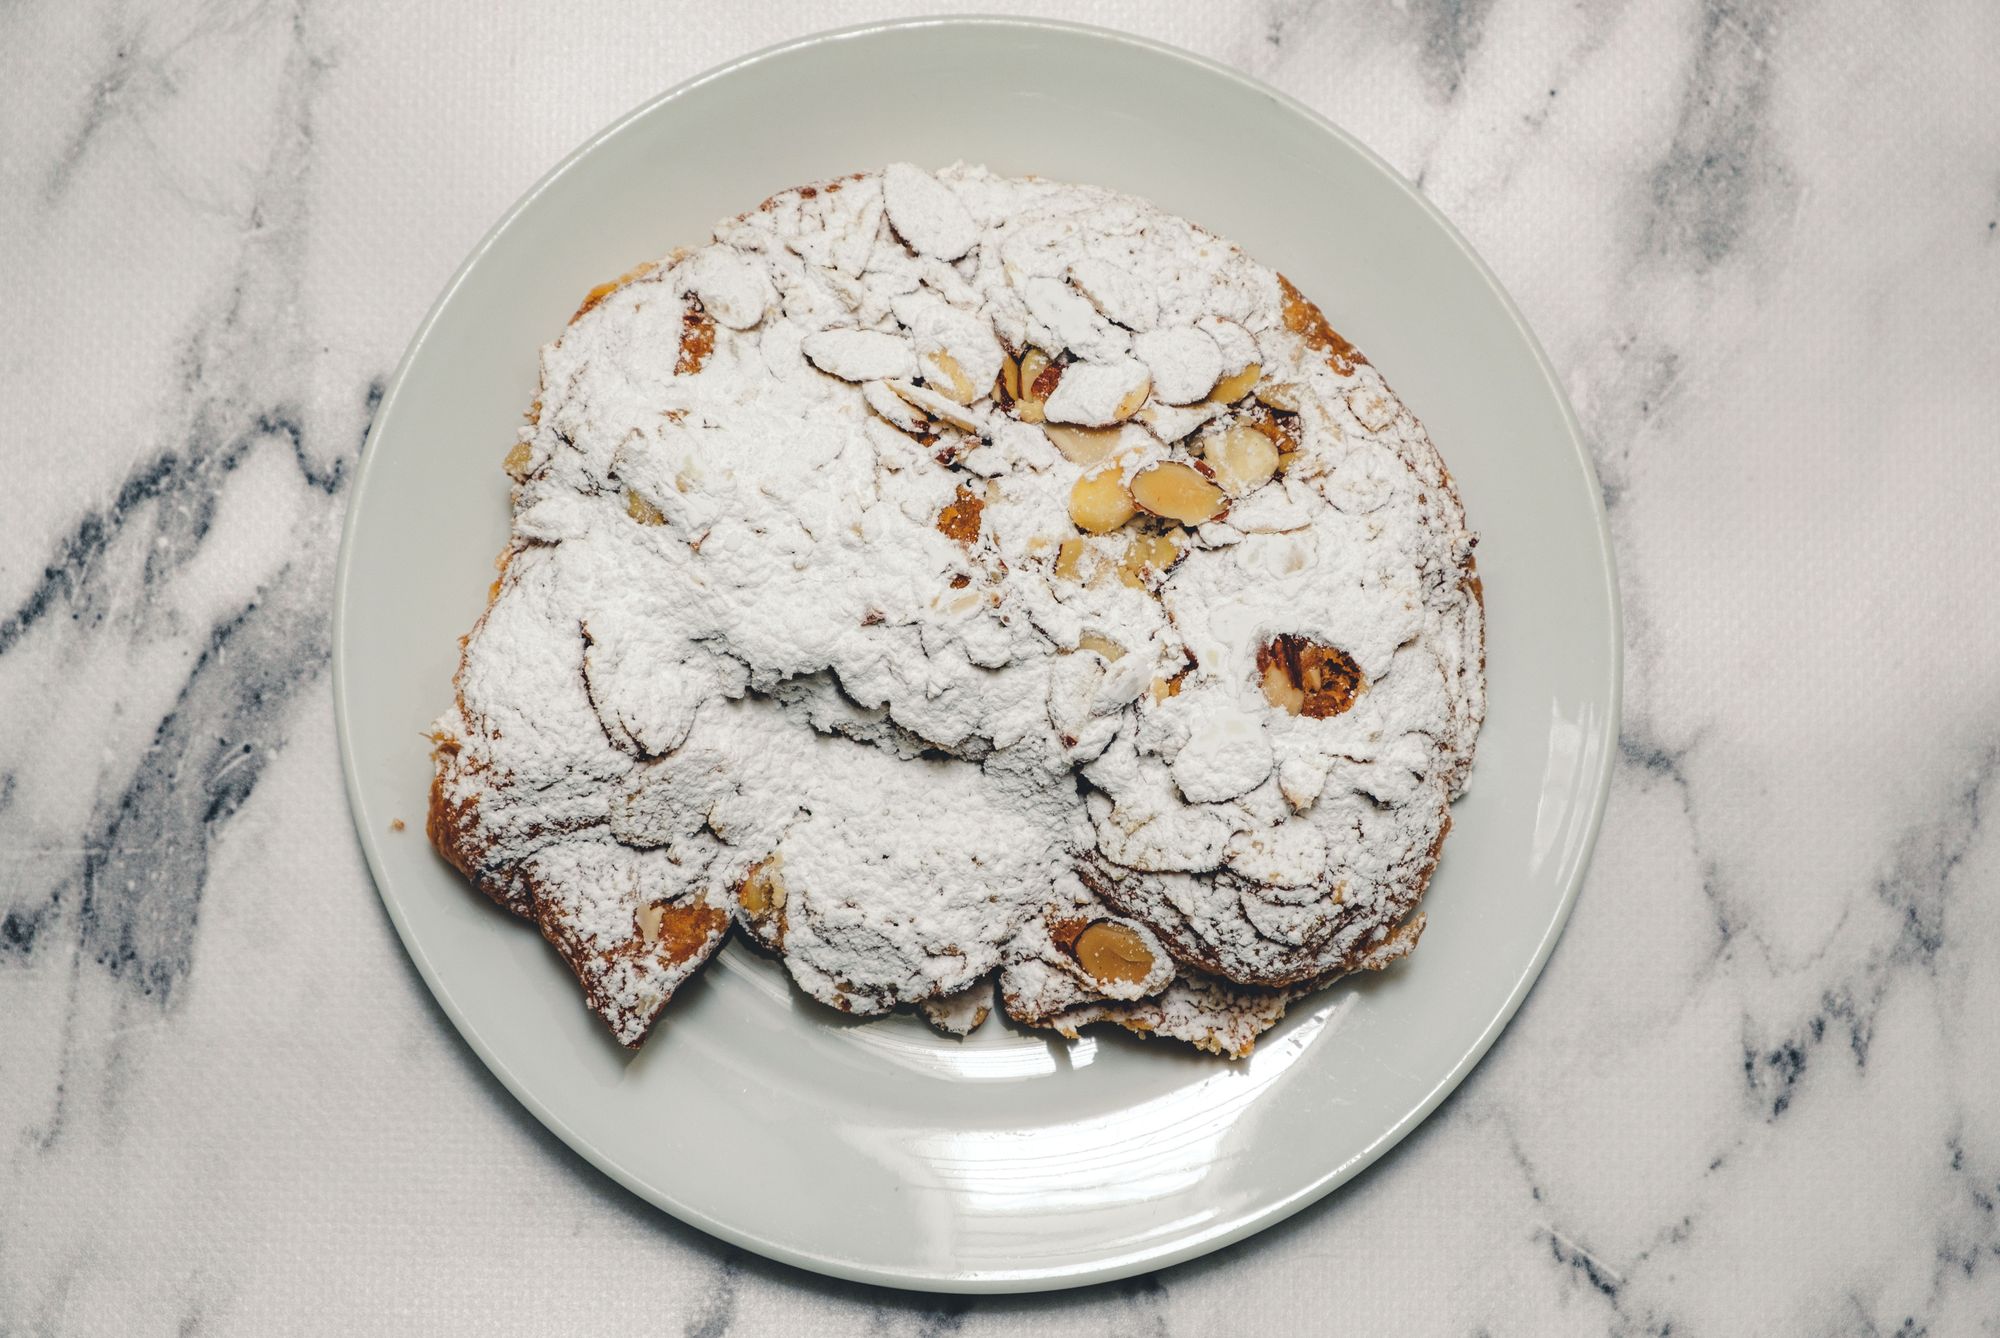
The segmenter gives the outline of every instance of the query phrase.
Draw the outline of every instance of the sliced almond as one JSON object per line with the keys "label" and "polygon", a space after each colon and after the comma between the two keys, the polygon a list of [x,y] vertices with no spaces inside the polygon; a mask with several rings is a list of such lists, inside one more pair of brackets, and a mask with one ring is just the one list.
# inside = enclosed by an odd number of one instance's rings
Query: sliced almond
{"label": "sliced almond", "polygon": [[1047,389],[1037,389],[1053,365],[1049,355],[1037,348],[1030,347],[1023,354],[1017,367],[1016,414],[1022,422],[1040,423],[1044,421]]}
{"label": "sliced almond", "polygon": [[969,405],[986,393],[965,372],[956,359],[947,351],[938,349],[923,356],[925,383],[961,405]]}
{"label": "sliced almond", "polygon": [[1062,372],[1058,384],[1046,392],[1044,414],[1051,421],[1089,426],[1106,426],[1128,420],[1145,404],[1152,383],[1147,365],[1130,357],[1114,363],[1073,363]]}
{"label": "sliced almond", "polygon": [[1080,477],[1072,489],[1069,505],[1070,518],[1081,530],[1096,534],[1108,533],[1121,527],[1136,514],[1133,494],[1127,490],[1118,467],[1106,467]]}
{"label": "sliced almond", "polygon": [[1062,542],[1058,549],[1053,573],[1061,579],[1092,587],[1102,585],[1116,570],[1106,550],[1107,544],[1087,537],[1072,536]]}
{"label": "sliced almond", "polygon": [[842,328],[819,331],[805,337],[801,344],[802,353],[820,370],[850,382],[908,379],[917,373],[916,359],[907,339],[881,331]]}
{"label": "sliced almond", "polygon": [[1116,449],[1122,430],[1116,427],[1092,428],[1065,424],[1045,423],[1044,432],[1062,455],[1072,463],[1087,468],[1101,463],[1109,458]]}
{"label": "sliced almond", "polygon": [[1270,440],[1282,457],[1297,452],[1301,445],[1298,424],[1298,416],[1287,412],[1276,411],[1260,406],[1255,406],[1241,416],[1241,421]]}
{"label": "sliced almond", "polygon": [[1107,363],[1129,351],[1129,335],[1106,319],[1089,300],[1060,278],[1044,275],[1028,277],[1018,288],[1035,325],[1041,327],[1040,333],[1058,351],[1066,350],[1081,360]]}
{"label": "sliced almond", "polygon": [[1252,363],[1237,374],[1220,379],[1208,397],[1213,401],[1226,404],[1234,404],[1252,391],[1256,385],[1262,369],[1258,363]]}
{"label": "sliced almond", "polygon": [[1279,461],[1279,449],[1269,436],[1251,426],[1239,423],[1207,439],[1203,444],[1204,459],[1211,469],[1218,484],[1232,497],[1241,497],[1268,481],[1276,472]]}
{"label": "sliced almond", "polygon": [[1163,443],[1170,445],[1184,439],[1197,428],[1216,418],[1223,411],[1221,406],[1208,401],[1185,407],[1175,407],[1154,402],[1146,405],[1134,416],[1136,420],[1144,425]]}
{"label": "sliced almond", "polygon": [[[928,287],[891,300],[891,308],[898,322],[909,330],[925,383],[938,393],[966,406],[987,395],[999,378],[1007,355],[988,318],[950,306]],[[942,273],[957,276],[946,266],[940,266]]]}
{"label": "sliced almond", "polygon": [[983,432],[985,411],[971,409],[934,390],[901,380],[891,380],[886,383],[895,394],[926,415],[965,432],[977,435]]}
{"label": "sliced almond", "polygon": [[1362,385],[1350,391],[1347,397],[1348,406],[1362,426],[1371,432],[1382,432],[1395,420],[1395,403],[1383,389],[1377,386]]}
{"label": "sliced almond", "polygon": [[787,897],[787,890],[781,874],[782,855],[774,854],[767,859],[754,866],[738,889],[738,900],[745,912],[754,919],[760,919],[770,913],[783,910]]}
{"label": "sliced almond", "polygon": [[629,516],[641,524],[651,526],[658,526],[666,524],[666,517],[660,510],[635,491],[628,489],[625,492],[626,509]]}
{"label": "sliced almond", "polygon": [[1145,980],[1152,973],[1155,963],[1154,955],[1142,936],[1132,927],[1113,921],[1096,921],[1086,926],[1075,940],[1074,949],[1077,960],[1087,974],[1100,983],[1136,984]]}
{"label": "sliced almond", "polygon": [[1291,413],[1300,413],[1303,403],[1303,389],[1298,383],[1278,382],[1266,382],[1255,388],[1255,396],[1259,402],[1273,409]]}
{"label": "sliced almond", "polygon": [[693,256],[687,267],[693,293],[700,299],[706,312],[721,324],[735,330],[747,330],[757,325],[777,297],[761,260],[740,253],[727,246],[717,244],[703,248]]}
{"label": "sliced almond", "polygon": [[1119,565],[1119,575],[1122,583],[1133,588],[1146,588],[1151,578],[1165,573],[1177,562],[1187,546],[1186,532],[1177,528],[1162,534],[1144,533],[1134,535]]}
{"label": "sliced almond", "polygon": [[1192,326],[1181,326],[1142,334],[1134,339],[1134,354],[1151,368],[1156,398],[1170,405],[1185,405],[1204,399],[1213,391],[1223,371],[1221,354],[1212,335]]}
{"label": "sliced almond", "polygon": [[922,414],[908,401],[894,391],[887,381],[870,381],[863,384],[863,399],[879,416],[900,430],[912,435],[921,436],[930,432],[931,426],[926,415]]}
{"label": "sliced almond", "polygon": [[654,901],[640,905],[636,913],[636,922],[641,934],[642,943],[650,946],[658,942],[664,921],[664,906]]}
{"label": "sliced almond", "polygon": [[948,596],[941,591],[930,603],[933,608],[953,617],[964,615],[985,602],[980,592],[971,590],[962,590],[955,594]]}
{"label": "sliced almond", "polygon": [[885,211],[895,232],[916,252],[948,261],[959,258],[972,248],[979,235],[978,225],[952,188],[930,173],[909,163],[892,163],[882,173],[882,192]]}
{"label": "sliced almond", "polygon": [[1003,356],[999,378],[999,384],[1009,402],[1018,401],[1021,397],[1021,366],[1013,356]]}
{"label": "sliced almond", "polygon": [[1083,632],[1078,639],[1078,649],[1096,652],[1109,662],[1116,662],[1126,654],[1125,648],[1109,638],[1095,632]]}
{"label": "sliced almond", "polygon": [[1215,518],[1226,510],[1227,500],[1222,490],[1189,465],[1174,460],[1151,466],[1135,476],[1130,493],[1132,500],[1152,514],[1177,521],[1184,525],[1198,525]]}
{"label": "sliced almond", "polygon": [[1302,688],[1292,682],[1281,665],[1273,663],[1264,666],[1261,672],[1260,679],[1264,696],[1270,704],[1294,716],[1302,714],[1304,709],[1305,694]]}
{"label": "sliced almond", "polygon": [[1086,540],[1078,537],[1064,539],[1058,550],[1054,571],[1058,577],[1068,580],[1082,581],[1082,564],[1089,550]]}
{"label": "sliced almond", "polygon": [[1146,402],[1150,391],[1150,378],[1148,381],[1134,386],[1119,403],[1114,412],[1115,420],[1119,422],[1130,420]]}
{"label": "sliced almond", "polygon": [[1072,283],[1106,319],[1131,330],[1150,330],[1157,321],[1159,312],[1157,293],[1152,286],[1124,267],[1097,257],[1086,257],[1073,264],[1069,272]]}
{"label": "sliced almond", "polygon": [[503,460],[503,469],[515,482],[524,482],[528,476],[528,469],[533,457],[532,447],[527,441],[516,442]]}

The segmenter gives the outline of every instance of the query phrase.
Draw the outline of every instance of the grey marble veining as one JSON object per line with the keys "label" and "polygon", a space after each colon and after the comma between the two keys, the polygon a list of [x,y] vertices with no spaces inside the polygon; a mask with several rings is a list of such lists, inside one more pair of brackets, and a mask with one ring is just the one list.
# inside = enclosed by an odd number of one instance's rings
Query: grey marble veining
{"label": "grey marble veining", "polygon": [[1610,502],[1628,616],[1627,718],[1604,836],[1572,925],[1521,1015],[1463,1089],[1395,1153],[1320,1206],[1208,1260],[1079,1294],[969,1302],[828,1283],[723,1247],[666,1219],[589,1170],[512,1102],[449,1030],[372,897],[340,790],[327,681],[331,572],[349,473],[383,384],[426,305],[487,223],[574,142],[653,91],[752,46],[903,5],[590,7],[31,0],[0,11],[0,451],[0,1326],[0,1334],[329,1331],[1202,1335],[1221,1332],[1979,1334],[2000,1326],[2000,609],[1986,568],[2000,478],[2000,118],[1992,94],[2000,11],[1973,1],[1881,8],[1791,0],[1177,4],[1024,5],[1141,31],[1213,55],[1306,100],[1377,148],[1451,214],[1520,301],[1572,393]]}

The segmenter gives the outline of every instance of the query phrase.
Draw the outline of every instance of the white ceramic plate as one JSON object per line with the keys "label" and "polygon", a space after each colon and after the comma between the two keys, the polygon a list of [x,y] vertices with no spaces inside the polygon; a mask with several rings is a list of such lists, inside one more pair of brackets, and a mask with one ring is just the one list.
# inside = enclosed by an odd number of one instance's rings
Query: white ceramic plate
{"label": "white ceramic plate", "polygon": [[[1619,717],[1620,637],[1616,587],[1598,490],[1572,416],[1536,342],[1490,274],[1434,209],[1368,151],[1301,106],[1225,68],[1122,35],[1043,22],[937,21],[846,30],[759,54],[674,89],[602,133],[542,180],[475,250],[425,320],[378,411],[354,486],[339,573],[334,663],[339,729],[356,822],[382,897],[418,968],[469,1044],[535,1116],[608,1175],[683,1220],[761,1254],[859,1281],[964,1291],[1026,1290],[1114,1278],[1192,1257],[1255,1231],[1314,1201],[1380,1156],[1437,1106],[1488,1048],[1533,983],[1570,909],[1600,817]],[[445,704],[459,636],[480,612],[509,518],[500,460],[535,386],[537,346],[560,330],[586,289],[786,187],[903,158],[937,166],[958,158],[1131,191],[1204,224],[1290,276],[1381,369],[1436,437],[1478,530],[1490,628],[1490,712],[1473,777],[1427,901],[1431,928],[1406,964],[1310,1000],[1235,1065],[1112,1033],[1068,1043],[991,1024],[964,1043],[938,1038],[911,1017],[855,1023],[801,998],[772,964],[733,946],[678,998],[637,1058],[613,1045],[535,929],[496,910],[431,853],[420,832],[430,769],[421,730]],[[915,71],[938,96],[918,108],[881,90],[908,87]]]}

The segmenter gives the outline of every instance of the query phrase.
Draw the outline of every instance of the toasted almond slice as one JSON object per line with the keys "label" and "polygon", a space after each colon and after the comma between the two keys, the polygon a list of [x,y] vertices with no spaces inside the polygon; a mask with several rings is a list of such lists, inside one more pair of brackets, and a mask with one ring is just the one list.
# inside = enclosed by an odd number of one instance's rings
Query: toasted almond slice
{"label": "toasted almond slice", "polygon": [[926,384],[961,405],[969,405],[983,395],[984,390],[969,377],[955,358],[947,350],[939,349],[926,354],[922,359]]}
{"label": "toasted almond slice", "polygon": [[1127,357],[1115,363],[1073,363],[1064,370],[1056,387],[1046,395],[1045,412],[1049,421],[1090,426],[1106,426],[1128,420],[1145,402],[1151,386],[1150,373],[1143,362]]}
{"label": "toasted almond slice", "polygon": [[1270,436],[1254,427],[1238,423],[1203,441],[1203,456],[1223,490],[1232,497],[1241,497],[1268,481],[1277,471],[1280,452]]}
{"label": "toasted almond slice", "polygon": [[805,337],[801,343],[802,352],[818,369],[847,381],[891,380],[911,378],[917,371],[916,359],[907,339],[880,331],[839,328],[819,331]]}
{"label": "toasted almond slice", "polygon": [[1255,388],[1255,396],[1258,401],[1269,408],[1290,413],[1300,413],[1303,404],[1302,393],[1303,388],[1297,383],[1267,381]]}
{"label": "toasted almond slice", "polygon": [[978,225],[952,188],[930,173],[909,163],[892,163],[882,173],[882,192],[885,211],[895,232],[917,252],[947,261],[958,259],[974,246],[979,234]]}
{"label": "toasted almond slice", "polygon": [[1119,403],[1114,412],[1115,421],[1122,422],[1130,420],[1146,402],[1150,392],[1150,378],[1144,383],[1136,384]]}
{"label": "toasted almond slice", "polygon": [[1070,280],[1105,318],[1128,329],[1138,331],[1150,330],[1157,321],[1159,312],[1157,295],[1153,287],[1124,267],[1097,257],[1086,257],[1075,262],[1070,269]]}
{"label": "toasted almond slice", "polygon": [[526,441],[519,441],[509,451],[503,461],[503,470],[516,482],[525,482],[533,456],[532,446]]}
{"label": "toasted almond slice", "polygon": [[705,247],[694,255],[688,266],[692,290],[702,303],[705,310],[721,324],[735,330],[748,330],[759,323],[770,306],[777,301],[777,295],[768,278],[763,263],[723,245],[718,244]]}
{"label": "toasted almond slice", "polygon": [[1134,497],[1122,481],[1120,469],[1113,467],[1105,467],[1079,478],[1073,487],[1069,504],[1069,516],[1079,528],[1089,533],[1104,534],[1120,528],[1135,514]]}
{"label": "toasted almond slice", "polygon": [[1258,648],[1256,656],[1264,695],[1270,704],[1291,714],[1318,719],[1339,715],[1349,710],[1369,686],[1363,671],[1352,657],[1342,649],[1287,632]]}
{"label": "toasted almond slice", "polygon": [[1163,443],[1170,445],[1185,438],[1197,428],[1213,420],[1223,411],[1222,406],[1205,401],[1188,407],[1176,407],[1155,402],[1147,404],[1135,414],[1135,419],[1146,427]]}
{"label": "toasted almond slice", "polygon": [[908,401],[894,391],[887,381],[870,381],[863,384],[863,396],[866,403],[883,419],[900,430],[913,435],[921,435],[929,431],[930,425],[926,417]]}
{"label": "toasted almond slice", "polygon": [[761,919],[769,913],[782,910],[787,901],[787,889],[781,873],[782,855],[775,854],[754,866],[738,889],[738,899],[745,912],[754,919]]}
{"label": "toasted almond slice", "polygon": [[1045,423],[1044,432],[1062,455],[1072,463],[1087,468],[1103,462],[1115,452],[1122,432],[1118,427],[1094,428],[1065,424]]}
{"label": "toasted almond slice", "polygon": [[928,288],[893,300],[891,306],[899,322],[909,329],[926,385],[961,404],[970,404],[986,395],[999,378],[1006,355],[989,319],[949,306]]}
{"label": "toasted almond slice", "polygon": [[1177,562],[1187,546],[1187,533],[1177,527],[1165,533],[1141,533],[1133,536],[1119,565],[1119,576],[1122,583],[1133,588],[1146,588],[1150,577],[1165,573]]}
{"label": "toasted almond slice", "polygon": [[1298,415],[1271,410],[1254,405],[1249,411],[1241,414],[1240,421],[1269,439],[1282,457],[1297,452],[1301,445],[1298,428]]}
{"label": "toasted almond slice", "polygon": [[1376,386],[1363,385],[1351,390],[1346,398],[1348,406],[1362,426],[1371,432],[1382,432],[1395,420],[1395,403],[1384,390]]}
{"label": "toasted almond slice", "polygon": [[1147,979],[1154,969],[1155,957],[1142,936],[1130,926],[1113,921],[1096,921],[1086,926],[1075,940],[1074,949],[1078,961],[1088,975],[1102,984],[1136,984]]}
{"label": "toasted almond slice", "polygon": [[983,413],[976,412],[929,388],[917,386],[906,381],[892,380],[886,383],[894,393],[927,415],[968,433],[980,434],[985,426]]}
{"label": "toasted almond slice", "polygon": [[1260,364],[1252,363],[1240,372],[1218,382],[1209,397],[1214,402],[1232,404],[1240,400],[1255,387],[1262,370]]}
{"label": "toasted almond slice", "polygon": [[1172,406],[1189,404],[1206,398],[1215,387],[1223,372],[1222,357],[1213,336],[1189,325],[1140,334],[1134,341],[1134,354],[1148,365],[1152,373],[1155,398]]}
{"label": "toasted almond slice", "polygon": [[665,514],[638,493],[627,488],[625,492],[626,508],[629,516],[642,525],[658,526],[666,524]]}
{"label": "toasted almond slice", "polygon": [[1064,539],[1059,548],[1054,570],[1057,576],[1064,579],[1078,581],[1082,579],[1081,565],[1088,551],[1088,545],[1084,539],[1077,537]]}
{"label": "toasted almond slice", "polygon": [[1067,350],[1077,358],[1094,362],[1110,362],[1128,352],[1130,335],[1104,318],[1090,301],[1062,279],[1049,276],[1031,276],[1018,288],[1030,315],[1059,351]]}
{"label": "toasted almond slice", "polygon": [[1038,348],[1030,347],[1023,354],[1019,362],[1016,413],[1022,422],[1041,423],[1045,421],[1046,389],[1037,389],[1053,365],[1049,355]]}
{"label": "toasted almond slice", "polygon": [[1113,640],[1100,634],[1092,632],[1083,632],[1078,639],[1078,649],[1096,652],[1109,662],[1114,662],[1122,658],[1126,653],[1125,648]]}
{"label": "toasted almond slice", "polygon": [[1299,715],[1303,712],[1306,696],[1302,688],[1291,682],[1282,666],[1272,662],[1263,668],[1261,675],[1262,690],[1268,702],[1292,715]]}
{"label": "toasted almond slice", "polygon": [[1174,460],[1147,467],[1134,477],[1130,497],[1148,512],[1189,525],[1197,525],[1216,518],[1226,510],[1227,500],[1223,491],[1189,465]]}

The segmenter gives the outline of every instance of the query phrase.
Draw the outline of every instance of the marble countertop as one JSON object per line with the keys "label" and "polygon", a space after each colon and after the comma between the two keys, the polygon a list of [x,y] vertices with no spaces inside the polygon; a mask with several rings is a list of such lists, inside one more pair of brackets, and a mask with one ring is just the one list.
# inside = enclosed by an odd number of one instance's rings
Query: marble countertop
{"label": "marble countertop", "polygon": [[605,121],[672,82],[761,44],[906,6],[398,4],[244,0],[156,7],[32,0],[0,10],[0,384],[8,401],[0,507],[0,1334],[649,1331],[720,1334],[1991,1333],[2000,1307],[2000,607],[1982,560],[2000,482],[2000,116],[1992,94],[2000,11],[1972,0],[1893,9],[1789,0],[1175,4],[1023,5],[1143,32],[1215,56],[1305,100],[1381,151],[1454,219],[1514,293],[1563,376],[1597,458],[1622,567],[1629,671],[1621,758],[1589,882],[1544,978],[1492,1054],[1427,1124],[1359,1180],[1280,1227],[1190,1266],[1073,1295],[970,1301],[840,1286],[719,1246],[618,1190],[508,1100],[431,1002],[372,892],[343,799],[328,686],[330,581],[347,484],[371,411],[421,314],[472,243],[538,174]]}

